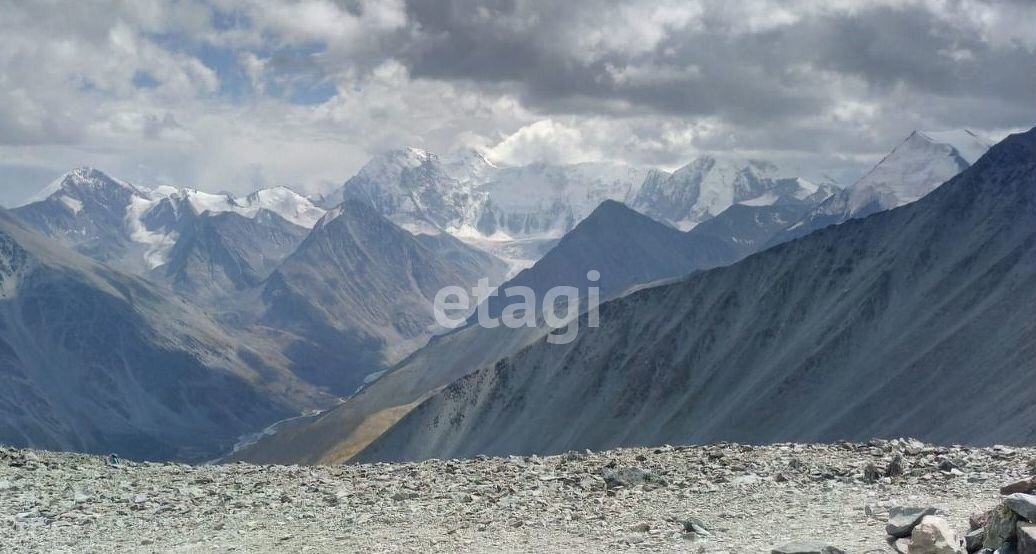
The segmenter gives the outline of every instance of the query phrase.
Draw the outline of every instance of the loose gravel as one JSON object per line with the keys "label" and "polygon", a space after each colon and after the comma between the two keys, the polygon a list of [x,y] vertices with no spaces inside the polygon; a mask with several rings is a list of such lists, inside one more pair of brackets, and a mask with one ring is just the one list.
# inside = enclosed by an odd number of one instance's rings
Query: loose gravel
{"label": "loose gravel", "polygon": [[718,553],[766,552],[790,540],[819,541],[850,553],[895,552],[886,542],[885,525],[893,506],[935,506],[959,532],[967,531],[969,514],[996,506],[999,486],[1033,474],[1036,449],[938,447],[903,439],[862,444],[749,446],[730,444],[574,453],[548,457],[485,458],[414,463],[303,467],[121,462],[113,467],[105,457],[0,448],[0,550],[7,552],[596,552],[631,551]]}

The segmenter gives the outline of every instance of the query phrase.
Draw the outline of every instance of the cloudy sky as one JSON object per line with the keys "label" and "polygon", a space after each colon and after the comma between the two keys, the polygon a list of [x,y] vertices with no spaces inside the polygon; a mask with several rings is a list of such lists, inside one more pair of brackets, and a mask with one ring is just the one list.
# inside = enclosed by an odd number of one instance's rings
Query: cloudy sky
{"label": "cloudy sky", "polygon": [[551,0],[198,0],[50,1],[0,0],[0,203],[15,204],[69,168],[89,164],[133,182],[243,192],[282,183],[314,194],[344,181],[374,153],[407,144],[445,153],[464,147],[482,148],[501,163],[606,161],[674,168],[705,152],[769,159],[812,176],[829,173],[845,183],[915,129],[971,128],[992,138],[1036,124],[1036,3],[1028,0],[726,1],[651,0],[558,2]]}

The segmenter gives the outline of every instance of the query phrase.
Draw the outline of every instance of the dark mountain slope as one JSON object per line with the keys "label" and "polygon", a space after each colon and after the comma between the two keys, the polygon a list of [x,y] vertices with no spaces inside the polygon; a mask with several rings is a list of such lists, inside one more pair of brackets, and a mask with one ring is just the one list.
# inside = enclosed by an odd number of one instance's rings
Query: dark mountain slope
{"label": "dark mountain slope", "polygon": [[[721,240],[710,235],[691,235],[655,221],[615,201],[607,200],[599,206],[532,267],[522,271],[500,287],[501,291],[518,286],[530,287],[540,300],[550,287],[561,286],[577,287],[583,294],[591,284],[600,288],[601,298],[608,298],[620,294],[632,286],[686,274],[694,270],[719,266],[736,260],[736,252]],[[490,298],[488,314],[496,318],[509,303],[516,301],[501,294]],[[593,284],[587,280],[587,273],[592,270],[599,271],[600,280]]]}
{"label": "dark mountain slope", "polygon": [[467,246],[419,239],[386,219],[362,202],[349,200],[327,214],[293,254],[266,281],[261,289],[261,310],[256,324],[280,331],[289,356],[294,360],[296,373],[311,381],[340,392],[352,391],[368,374],[381,371],[422,345],[437,330],[432,310],[435,293],[447,286],[471,287],[479,278],[501,274],[504,265],[492,257],[460,252]]}
{"label": "dark mountain slope", "polygon": [[170,284],[175,290],[206,301],[218,301],[232,297],[235,293],[258,285],[272,273],[276,267],[302,243],[309,230],[291,223],[271,211],[263,210],[251,218],[231,212],[216,213],[206,212],[192,218],[184,225],[179,238],[169,254],[169,261],[151,272],[151,278]]}
{"label": "dark mountain slope", "polygon": [[354,459],[360,461],[597,449],[623,445],[720,441],[825,441],[908,435],[943,443],[1036,443],[1036,387],[1031,387],[1036,356],[1036,201],[1036,130],[1007,138],[967,170],[916,203],[826,229],[753,256],[731,266],[694,274],[680,282],[644,290],[602,305],[599,329],[582,327],[578,339],[564,346],[539,342],[516,355],[458,381],[418,407]]}
{"label": "dark mountain slope", "polygon": [[[596,269],[602,274],[600,284],[603,297],[616,296],[638,285],[679,276],[700,268],[731,261],[757,249],[763,240],[795,218],[788,214],[802,214],[811,204],[801,203],[766,206],[734,206],[686,234],[642,215],[615,201],[606,201],[564,238],[559,245],[535,265],[500,288],[522,285],[533,287],[539,299],[548,288],[559,285],[576,286],[585,294],[587,270]],[[349,459],[419,403],[456,379],[516,352],[548,332],[542,324],[538,328],[488,329],[473,325],[437,338],[392,368],[358,394],[320,416],[280,430],[236,454],[233,458],[261,463],[340,463]],[[490,315],[498,315],[507,299],[496,296]],[[439,240],[452,239],[447,235],[438,235]],[[419,234],[420,241],[433,238]]]}
{"label": "dark mountain slope", "polygon": [[699,241],[703,241],[710,237],[724,245],[735,254],[735,258],[739,259],[759,251],[768,245],[771,239],[791,224],[799,220],[812,207],[808,204],[798,204],[787,203],[764,206],[754,206],[739,204],[734,205],[715,217],[700,224],[688,232],[688,236],[695,237]]}
{"label": "dark mountain slope", "polygon": [[0,442],[22,446],[94,452],[116,451],[127,457],[155,459],[205,459],[233,445],[239,435],[330,401],[293,377],[286,369],[287,362],[258,337],[226,331],[193,306],[144,280],[115,272],[30,231],[7,212],[0,211],[0,383]]}

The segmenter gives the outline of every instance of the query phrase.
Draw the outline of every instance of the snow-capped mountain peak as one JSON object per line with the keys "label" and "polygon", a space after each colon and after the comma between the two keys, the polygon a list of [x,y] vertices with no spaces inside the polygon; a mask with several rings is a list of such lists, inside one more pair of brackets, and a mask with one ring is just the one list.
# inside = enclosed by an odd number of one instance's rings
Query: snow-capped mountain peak
{"label": "snow-capped mountain peak", "polygon": [[19,217],[48,236],[60,238],[68,245],[89,256],[131,272],[150,271],[166,263],[183,230],[203,214],[233,213],[254,220],[265,214],[274,214],[295,225],[311,229],[325,212],[302,195],[286,187],[277,187],[257,191],[241,199],[229,193],[211,193],[191,188],[164,185],[153,188],[139,187],[114,178],[97,169],[82,167],[68,172],[41,192],[42,200],[27,204],[17,209]]}
{"label": "snow-capped mountain peak", "polygon": [[989,148],[989,144],[968,130],[954,131],[934,132],[914,131],[858,181],[849,187],[850,196],[849,209],[855,212],[863,209],[872,202],[878,202],[884,210],[918,200],[948,179],[968,167]]}
{"label": "snow-capped mountain peak", "polygon": [[246,197],[243,202],[246,211],[268,210],[277,214],[289,221],[306,228],[312,228],[320,219],[324,215],[325,211],[315,205],[306,197],[287,187],[280,186],[272,188],[259,190]]}
{"label": "snow-capped mountain peak", "polygon": [[951,145],[969,164],[974,164],[991,146],[990,142],[967,129],[944,131],[918,131],[914,133],[934,143]]}
{"label": "snow-capped mountain peak", "polygon": [[[123,203],[120,208],[133,204],[135,208],[131,211],[142,215],[165,200],[170,200],[177,211],[187,206],[196,214],[233,212],[253,219],[260,210],[271,211],[300,226],[311,228],[323,214],[324,210],[316,206],[309,199],[285,186],[279,186],[254,192],[241,199],[229,193],[210,193],[193,188],[162,185],[151,189],[137,186],[110,176],[102,171],[89,167],[80,167],[67,172],[39,192],[29,204],[51,199],[59,201],[76,214],[89,197],[96,201]],[[414,150],[412,156],[422,156],[421,152]]]}
{"label": "snow-capped mountain peak", "polygon": [[374,157],[339,189],[324,200],[323,208],[332,208],[349,199],[360,200],[374,207],[379,213],[412,232],[435,234],[449,228],[458,228],[476,219],[482,202],[473,192],[473,185],[468,179],[463,182],[452,176],[437,155],[417,148],[410,147],[386,152]]}
{"label": "snow-capped mountain peak", "polygon": [[67,195],[78,201],[82,200],[79,196],[85,194],[91,194],[100,191],[123,191],[133,195],[143,196],[144,192],[130,183],[114,178],[99,170],[88,166],[83,166],[72,169],[50,183],[30,199],[26,204],[29,204],[46,200],[59,194]]}
{"label": "snow-capped mountain peak", "polygon": [[207,212],[216,213],[232,211],[236,211],[242,208],[231,194],[218,194],[210,193],[191,188],[181,188],[173,198],[184,202],[193,209],[196,214],[202,214]]}
{"label": "snow-capped mountain peak", "polygon": [[551,243],[567,233],[606,199],[622,202],[652,218],[685,231],[740,202],[755,200],[755,205],[820,203],[834,191],[829,185],[820,186],[782,174],[776,165],[762,161],[705,155],[672,173],[607,162],[590,162],[564,165],[537,163],[518,166],[497,166],[476,149],[462,150],[443,157],[417,148],[402,148],[376,155],[338,190],[321,201],[321,207],[332,208],[347,199],[357,199],[374,207],[379,213],[411,232],[430,234],[448,233],[484,248],[520,266],[529,266]]}
{"label": "snow-capped mountain peak", "polygon": [[450,176],[463,183],[481,184],[490,181],[495,172],[501,168],[490,161],[479,151],[475,149],[466,149],[454,153],[447,157],[443,161],[445,169]]}
{"label": "snow-capped mountain peak", "polygon": [[838,192],[804,216],[802,220],[789,227],[774,241],[781,242],[804,235],[821,228],[897,207],[917,201],[968,167],[989,149],[990,145],[986,140],[967,130],[934,132],[914,131],[859,180]]}
{"label": "snow-capped mountain peak", "polygon": [[170,201],[175,211],[179,212],[185,207],[189,208],[197,215],[208,213],[216,214],[230,212],[254,219],[261,210],[272,212],[297,225],[311,229],[325,212],[306,197],[285,186],[280,186],[256,191],[241,199],[229,193],[210,193],[191,188],[179,188],[163,186],[150,191],[148,205],[137,211],[146,212],[166,200]]}
{"label": "snow-capped mountain peak", "polygon": [[398,180],[402,172],[407,169],[413,169],[430,162],[438,162],[438,157],[433,153],[414,147],[406,147],[401,149],[390,150],[372,157],[370,161],[361,168],[357,174],[367,179],[382,181]]}
{"label": "snow-capped mountain peak", "polygon": [[[634,208],[683,230],[688,230],[720,213],[737,203],[747,203],[754,206],[771,205],[790,194],[798,200],[803,200],[818,192],[819,187],[808,182],[790,177],[780,178],[781,170],[770,162],[704,155],[669,174],[656,171],[648,175],[633,202]],[[808,186],[790,186],[796,183],[808,183]]]}

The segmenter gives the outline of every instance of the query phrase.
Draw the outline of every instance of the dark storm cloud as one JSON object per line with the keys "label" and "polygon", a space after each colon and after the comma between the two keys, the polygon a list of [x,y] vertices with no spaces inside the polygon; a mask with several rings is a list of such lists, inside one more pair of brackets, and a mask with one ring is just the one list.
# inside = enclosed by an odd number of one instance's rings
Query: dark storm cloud
{"label": "dark storm cloud", "polygon": [[672,115],[716,115],[734,123],[746,124],[822,112],[835,100],[828,89],[832,79],[855,79],[859,83],[854,93],[864,100],[891,94],[929,94],[949,99],[984,98],[997,105],[999,115],[981,123],[1000,125],[1028,114],[1036,81],[1036,57],[1030,47],[1014,44],[994,46],[953,18],[939,17],[924,6],[891,7],[874,6],[852,11],[805,16],[790,24],[756,32],[731,29],[731,21],[706,10],[698,25],[688,29],[672,28],[648,51],[639,51],[636,44],[589,54],[576,48],[579,33],[595,32],[594,24],[618,6],[607,2],[528,3],[503,0],[488,3],[463,0],[433,2],[414,0],[408,4],[410,20],[422,38],[406,44],[401,55],[416,77],[513,84],[526,104],[550,112],[578,113],[649,110]]}
{"label": "dark storm cloud", "polygon": [[[785,87],[766,79],[768,69],[750,58],[731,60],[729,51],[741,49],[726,36],[709,34],[673,38],[658,48],[669,48],[669,42],[679,41],[681,59],[654,52],[631,58],[620,52],[606,52],[593,61],[583,60],[554,39],[555,33],[566,32],[553,24],[538,25],[534,28],[517,30],[467,18],[449,19],[435,10],[419,10],[414,15],[430,37],[405,54],[414,76],[442,79],[468,79],[485,83],[510,82],[518,85],[521,97],[527,104],[550,111],[571,113],[612,112],[616,109],[615,100],[624,103],[623,111],[634,112],[644,109],[684,115],[724,114],[737,118],[801,113],[815,108],[818,98],[809,91]],[[665,78],[656,82],[624,83],[615,72],[642,70],[653,72],[666,72]],[[560,14],[547,14],[542,19],[563,22]],[[694,63],[692,67],[682,66],[685,61]],[[435,14],[425,19],[424,13]]]}
{"label": "dark storm cloud", "polygon": [[[975,34],[953,27],[948,21],[934,18],[932,13],[919,7],[901,8],[878,7],[863,11],[853,16],[830,17],[811,22],[803,29],[810,38],[804,45],[816,53],[815,59],[821,68],[861,77],[874,87],[885,89],[902,83],[916,90],[950,96],[957,95],[984,96],[1019,102],[1031,99],[1036,83],[1036,71],[1020,69],[1032,69],[1036,60],[1033,52],[1017,44],[1004,48],[994,48]],[[809,55],[800,50],[798,54]]]}

